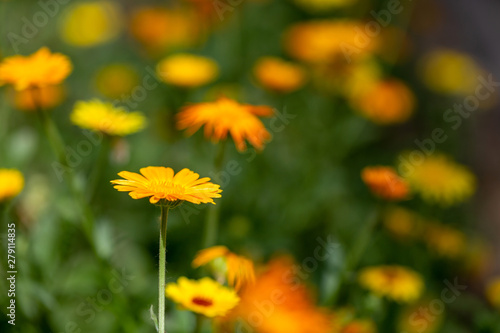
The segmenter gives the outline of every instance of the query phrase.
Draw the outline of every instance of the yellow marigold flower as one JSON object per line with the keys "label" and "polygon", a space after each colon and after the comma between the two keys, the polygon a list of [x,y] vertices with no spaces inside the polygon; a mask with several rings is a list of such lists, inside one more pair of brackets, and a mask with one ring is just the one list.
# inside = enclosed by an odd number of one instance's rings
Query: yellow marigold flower
{"label": "yellow marigold flower", "polygon": [[486,296],[490,303],[494,306],[500,308],[500,277],[496,277],[496,278],[489,282],[486,288]]}
{"label": "yellow marigold flower", "polygon": [[18,195],[22,190],[24,186],[24,178],[21,172],[15,169],[0,169],[0,202],[5,201],[14,197]]}
{"label": "yellow marigold flower", "polygon": [[215,246],[199,251],[192,263],[193,267],[196,268],[214,261],[221,259],[223,267],[221,269],[224,275],[227,275],[228,284],[238,290],[244,285],[248,283],[255,283],[255,274],[253,262],[246,258],[235,254],[230,251],[224,246]]}
{"label": "yellow marigold flower", "polygon": [[76,125],[83,128],[102,132],[109,135],[119,136],[123,136],[135,133],[144,128],[146,124],[146,119],[142,113],[138,112],[127,112],[124,108],[114,107],[112,103],[107,103],[97,100],[92,100],[87,102],[81,101],[76,103],[73,111],[70,117],[72,122]]}
{"label": "yellow marigold flower", "polygon": [[361,115],[377,124],[384,125],[402,123],[408,120],[414,111],[415,103],[415,96],[407,86],[402,82],[397,80],[392,79],[379,82],[373,85],[363,93],[350,103]]}
{"label": "yellow marigold flower", "polygon": [[66,56],[58,53],[51,53],[48,48],[44,47],[33,54],[29,56],[22,56],[18,55],[5,58],[0,64],[0,85],[7,84],[12,84],[16,90],[23,90],[29,88],[36,88],[51,85],[56,85],[61,83],[70,73],[72,69],[72,64]]}
{"label": "yellow marigold flower", "polygon": [[175,174],[172,168],[164,167],[149,167],[139,169],[141,174],[125,171],[123,171],[117,174],[124,179],[114,180],[110,183],[115,184],[114,188],[122,192],[128,192],[133,199],[138,199],[150,197],[150,203],[157,204],[161,199],[165,203],[170,202],[174,204],[180,201],[188,201],[196,204],[205,203],[214,203],[213,198],[220,198],[221,191],[220,186],[209,182],[210,178],[199,178],[199,174],[185,168]]}
{"label": "yellow marigold flower", "polygon": [[286,49],[290,55],[302,61],[315,64],[322,63],[329,63],[339,57],[349,56],[350,59],[365,55],[373,51],[377,48],[377,38],[367,38],[365,35],[365,42],[362,46],[357,40],[364,34],[364,23],[356,21],[340,20],[336,21],[323,20],[325,21],[311,21],[294,25],[286,32],[285,41],[285,45]]}
{"label": "yellow marigold flower", "polygon": [[31,89],[20,90],[18,91],[14,91],[13,101],[16,108],[20,110],[29,111],[34,111],[40,108],[45,109],[51,109],[59,105],[63,102],[65,95],[65,89],[60,85],[56,85],[52,86],[46,86],[38,88],[38,90],[35,95]]}
{"label": "yellow marigold flower", "polygon": [[[443,154],[436,153],[425,157],[419,158],[417,162],[411,164],[403,176],[409,183],[413,190],[419,193],[425,201],[432,203],[436,203],[447,206],[462,202],[472,196],[475,190],[475,176],[464,166],[458,164]],[[402,156],[400,162],[408,164],[408,156]]]}
{"label": "yellow marigold flower", "polygon": [[289,62],[287,62],[278,58],[270,57],[265,57],[260,59],[259,59],[254,68],[254,75],[262,86],[271,90],[284,93],[290,92],[298,89],[305,83],[305,71],[299,66]]}
{"label": "yellow marigold flower", "polygon": [[78,3],[73,5],[66,11],[62,21],[61,30],[62,39],[67,43],[73,46],[80,47],[90,47],[110,41],[118,35],[121,29],[122,15],[120,8],[116,3],[109,1],[90,1],[92,2]]}
{"label": "yellow marigold flower", "polygon": [[95,85],[98,91],[106,97],[114,99],[122,98],[125,95],[130,95],[135,87],[139,85],[139,77],[136,70],[131,66],[127,64],[116,63],[116,64],[109,65],[102,68],[96,73],[95,81]]}
{"label": "yellow marigold flower", "polygon": [[[306,332],[323,333],[331,333],[333,328],[333,321],[330,314],[326,309],[318,308],[315,304],[314,299],[305,284],[300,283],[298,278],[294,273],[294,262],[290,258],[281,257],[272,260],[258,276],[255,284],[245,286],[240,293],[241,300],[239,304],[228,316],[227,320],[242,320],[246,322],[248,330],[262,333],[273,332],[302,333]],[[272,303],[274,310],[263,313],[259,320],[255,320],[255,313],[262,313],[262,305]]]}
{"label": "yellow marigold flower", "polygon": [[194,134],[200,127],[205,126],[204,132],[206,137],[211,137],[213,141],[217,142],[226,138],[228,133],[230,133],[235,143],[236,147],[240,152],[246,150],[246,139],[257,149],[263,149],[264,142],[270,140],[271,136],[257,116],[271,116],[273,112],[272,108],[267,106],[257,106],[242,104],[227,98],[223,97],[213,102],[195,104],[184,108],[181,112],[177,114],[177,125],[178,129],[187,129],[188,136]]}
{"label": "yellow marigold flower", "polygon": [[383,221],[384,226],[396,237],[405,239],[407,238],[414,237],[421,232],[421,222],[420,217],[416,214],[404,208],[398,207],[393,207],[384,214]]}
{"label": "yellow marigold flower", "polygon": [[422,73],[422,79],[428,88],[438,93],[451,94],[460,94],[465,95],[474,93],[477,86],[477,76],[481,73],[481,69],[469,55],[452,50],[444,49],[438,49],[426,55],[421,61],[419,73]]}
{"label": "yellow marigold flower", "polygon": [[387,297],[398,302],[412,302],[418,299],[424,290],[424,283],[422,277],[416,272],[401,266],[375,266],[363,269],[360,273],[359,277],[359,281],[361,285],[378,295]]}
{"label": "yellow marigold flower", "polygon": [[158,76],[165,82],[177,86],[187,88],[195,88],[210,83],[218,76],[219,72],[218,66],[216,62],[209,58],[188,54],[176,54],[166,58],[159,63],[157,67]]}
{"label": "yellow marigold flower", "polygon": [[460,231],[445,225],[442,225],[434,223],[427,223],[425,227],[423,238],[429,248],[435,252],[440,256],[452,259],[455,259],[463,255],[466,249],[466,236]]}
{"label": "yellow marigold flower", "polygon": [[354,4],[359,0],[294,0],[297,4],[307,10],[314,12],[328,11],[329,10],[348,6]]}
{"label": "yellow marigold flower", "polygon": [[397,332],[416,333],[433,333],[438,331],[443,321],[443,311],[436,312],[431,316],[429,316],[429,305],[432,304],[433,299],[423,299],[414,304],[408,306],[399,314],[397,321],[398,328]]}
{"label": "yellow marigold flower", "polygon": [[409,196],[409,187],[406,181],[401,178],[392,167],[378,166],[373,167],[366,167],[362,170],[361,175],[362,179],[372,192],[376,196],[386,200],[394,201],[407,199]]}
{"label": "yellow marigold flower", "polygon": [[223,316],[237,305],[240,300],[235,291],[229,288],[223,286],[217,282],[207,277],[197,280],[191,280],[184,277],[180,277],[177,283],[171,283],[167,284],[165,292],[166,296],[174,301],[184,308],[193,312],[198,313],[210,318],[214,317]]}

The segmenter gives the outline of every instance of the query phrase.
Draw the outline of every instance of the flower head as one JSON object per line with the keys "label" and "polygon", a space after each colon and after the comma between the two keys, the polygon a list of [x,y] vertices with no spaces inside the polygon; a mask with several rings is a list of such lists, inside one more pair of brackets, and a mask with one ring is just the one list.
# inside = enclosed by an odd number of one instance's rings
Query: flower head
{"label": "flower head", "polygon": [[392,207],[384,214],[383,221],[385,227],[396,237],[404,239],[415,237],[417,232],[418,234],[421,230],[421,219],[418,215],[413,212],[401,207]]}
{"label": "flower head", "polygon": [[305,71],[299,66],[289,62],[287,62],[278,58],[270,57],[260,58],[254,68],[254,72],[255,76],[261,85],[270,90],[285,93],[299,89],[305,83]]}
{"label": "flower head", "polygon": [[216,142],[227,137],[227,134],[230,133],[239,151],[244,151],[246,148],[245,140],[247,140],[257,149],[263,149],[264,142],[270,139],[271,136],[257,116],[269,116],[273,114],[272,108],[265,106],[257,106],[242,104],[228,98],[222,97],[214,102],[202,103],[191,105],[184,108],[177,116],[177,127],[180,129],[187,129],[188,134],[191,135],[204,125],[205,136],[210,137]]}
{"label": "flower head", "polygon": [[177,54],[166,58],[159,63],[157,67],[157,72],[160,78],[167,83],[177,86],[187,88],[195,88],[209,83],[215,79],[218,75],[219,70],[216,62],[208,58],[200,56],[188,54]]}
{"label": "flower head", "polygon": [[33,94],[32,90],[28,89],[22,90],[15,90],[13,98],[16,109],[27,111],[35,111],[39,108],[46,110],[51,109],[61,104],[65,96],[65,90],[63,86],[59,85],[52,85],[38,88],[38,94],[36,95]]}
{"label": "flower head", "polygon": [[359,281],[362,286],[379,295],[387,297],[398,302],[412,302],[418,299],[422,293],[424,288],[424,284],[421,276],[416,272],[401,266],[376,266],[363,269],[360,273],[359,277]]}
{"label": "flower head", "polygon": [[193,261],[192,265],[196,268],[209,263],[213,263],[218,260],[222,260],[223,267],[221,269],[227,277],[228,284],[238,290],[247,283],[255,283],[255,275],[253,262],[245,257],[239,256],[231,252],[224,246],[215,246],[199,251],[198,253]]}
{"label": "flower head", "polygon": [[491,280],[488,284],[486,288],[486,296],[490,303],[494,306],[500,308],[500,277],[496,277],[495,279]]}
{"label": "flower head", "polygon": [[434,301],[431,299],[423,299],[414,304],[407,305],[403,310],[398,317],[398,332],[413,333],[431,333],[438,332],[444,319],[444,311],[436,312],[433,316],[429,316],[427,312],[427,307]]}
{"label": "flower head", "polygon": [[361,176],[366,185],[368,186],[375,196],[388,200],[403,200],[408,198],[409,194],[409,186],[402,178],[398,176],[395,170],[390,167],[379,166],[375,167],[365,167],[362,171]]}
{"label": "flower head", "polygon": [[0,85],[5,84],[12,84],[16,90],[21,90],[29,88],[36,88],[51,85],[56,85],[61,83],[70,73],[72,69],[72,64],[66,56],[58,53],[51,53],[48,48],[44,47],[33,54],[29,56],[22,56],[18,55],[5,58],[0,64]]}
{"label": "flower head", "polygon": [[128,192],[133,199],[139,199],[149,197],[151,203],[156,204],[161,200],[165,203],[175,203],[181,201],[188,201],[196,204],[205,203],[214,203],[213,198],[220,198],[222,190],[219,189],[220,186],[209,182],[210,178],[199,178],[199,174],[195,173],[187,168],[183,169],[174,175],[173,169],[165,167],[149,167],[139,169],[141,174],[125,171],[118,173],[118,175],[126,179],[112,180],[111,184],[115,184],[114,188],[122,192]]}
{"label": "flower head", "polygon": [[[475,190],[475,177],[466,167],[458,164],[446,156],[438,153],[426,157],[411,165],[410,170],[403,175],[404,179],[408,182],[414,191],[419,193],[425,201],[432,203],[436,203],[447,206],[462,202],[472,196]],[[401,161],[406,161],[408,156],[402,156]]]}
{"label": "flower head", "polygon": [[5,201],[14,197],[18,195],[22,190],[24,186],[24,178],[21,172],[15,169],[0,169],[0,202]]}
{"label": "flower head", "polygon": [[176,283],[171,283],[167,284],[165,292],[166,296],[188,310],[201,314],[207,317],[211,317],[223,316],[237,305],[240,300],[235,291],[229,288],[223,286],[217,282],[207,277],[197,280],[191,280],[181,276]]}
{"label": "flower head", "polygon": [[97,100],[93,100],[86,102],[83,101],[77,102],[71,115],[71,121],[76,125],[83,128],[101,132],[115,136],[125,136],[139,131],[145,127],[146,123],[146,119],[142,113],[138,112],[127,112],[125,109],[113,106],[113,104],[104,102]]}
{"label": "flower head", "polygon": [[424,230],[423,238],[429,248],[440,256],[452,259],[456,259],[464,253],[466,249],[466,236],[460,231],[448,226],[435,223],[427,223]]}

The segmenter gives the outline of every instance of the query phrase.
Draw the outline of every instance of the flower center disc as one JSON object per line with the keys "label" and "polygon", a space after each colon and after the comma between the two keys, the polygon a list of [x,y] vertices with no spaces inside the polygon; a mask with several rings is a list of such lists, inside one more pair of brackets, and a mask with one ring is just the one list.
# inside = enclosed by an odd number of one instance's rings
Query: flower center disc
{"label": "flower center disc", "polygon": [[197,305],[207,307],[213,305],[213,301],[212,300],[200,297],[195,297],[192,299],[192,303]]}

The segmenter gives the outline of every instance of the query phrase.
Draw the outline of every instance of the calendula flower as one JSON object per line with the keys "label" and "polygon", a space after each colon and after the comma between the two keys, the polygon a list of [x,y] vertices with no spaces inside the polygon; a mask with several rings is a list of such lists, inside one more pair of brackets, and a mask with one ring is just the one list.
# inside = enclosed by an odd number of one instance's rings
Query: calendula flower
{"label": "calendula flower", "polygon": [[195,268],[211,263],[215,266],[219,266],[219,259],[222,267],[215,267],[214,271],[221,271],[223,275],[227,276],[228,284],[238,290],[244,285],[248,283],[255,283],[255,275],[253,262],[245,257],[239,256],[231,252],[224,246],[215,246],[199,251],[192,263]]}
{"label": "calendula flower", "polygon": [[139,199],[149,197],[152,204],[156,204],[161,200],[166,204],[169,202],[174,204],[180,201],[188,201],[196,204],[205,203],[214,203],[213,198],[220,198],[221,191],[220,186],[209,182],[210,178],[199,178],[199,174],[185,168],[175,174],[172,168],[164,167],[150,167],[140,169],[140,174],[124,171],[117,174],[125,179],[114,180],[110,183],[115,184],[114,188],[122,192],[128,192],[133,199]]}
{"label": "calendula flower", "polygon": [[210,83],[218,76],[219,70],[216,62],[209,58],[188,54],[175,54],[164,59],[158,64],[157,69],[158,76],[165,82],[177,86],[187,88],[195,88]]}
{"label": "calendula flower", "polygon": [[65,95],[65,89],[60,85],[55,85],[49,86],[40,87],[37,92],[36,97],[30,89],[14,91],[13,101],[16,108],[20,110],[29,111],[35,111],[39,108],[46,110],[51,109],[61,104],[64,99]]}
{"label": "calendula flower", "polygon": [[22,90],[30,88],[37,88],[52,85],[60,84],[70,73],[72,69],[72,65],[69,59],[64,55],[57,53],[51,53],[48,48],[44,47],[33,54],[29,56],[22,56],[18,55],[5,58],[0,64],[0,85],[7,84],[13,85],[16,90]]}
{"label": "calendula flower", "polygon": [[130,95],[134,88],[139,85],[139,77],[135,69],[127,64],[117,63],[115,64],[109,65],[102,68],[96,73],[95,81],[95,85],[98,91],[106,97],[114,99],[122,98],[125,95]]}
{"label": "calendula flower", "polygon": [[273,114],[272,108],[267,106],[257,106],[242,104],[228,98],[222,97],[214,102],[202,103],[191,105],[184,108],[177,116],[177,129],[187,129],[187,133],[191,135],[203,126],[205,126],[204,132],[206,137],[210,137],[213,141],[217,142],[226,138],[228,133],[230,133],[239,151],[244,151],[246,148],[245,140],[247,140],[257,149],[263,149],[264,142],[269,140],[271,136],[257,116],[269,116]]}
{"label": "calendula flower", "polygon": [[298,5],[309,11],[314,12],[318,12],[327,11],[333,9],[344,7],[351,5],[357,2],[359,0],[294,0]]}
{"label": "calendula flower", "polygon": [[383,199],[394,201],[407,199],[409,196],[409,187],[406,181],[401,178],[392,167],[377,166],[375,167],[366,167],[361,171],[361,176],[366,185],[368,186],[374,195]]}
{"label": "calendula flower", "polygon": [[[403,175],[414,191],[419,193],[425,201],[432,203],[436,203],[447,206],[462,202],[472,196],[475,190],[475,176],[464,166],[458,164],[448,157],[440,153],[436,153],[419,159],[418,163],[413,163],[408,171]],[[401,161],[406,163],[408,156],[402,156]]]}
{"label": "calendula flower", "polygon": [[261,85],[270,90],[278,92],[287,93],[299,89],[304,84],[306,75],[304,70],[299,66],[275,57],[266,57],[259,59],[254,68],[254,74]]}
{"label": "calendula flower", "polygon": [[415,333],[433,333],[438,331],[443,321],[443,311],[437,312],[431,316],[428,315],[429,305],[434,300],[430,299],[423,299],[414,304],[407,306],[400,314],[397,320],[398,332]]}
{"label": "calendula flower", "polygon": [[402,82],[397,80],[391,79],[392,80],[380,81],[372,85],[362,93],[351,101],[352,106],[364,117],[377,124],[386,125],[401,123],[407,121],[412,114],[415,106],[415,97],[409,88]]}
{"label": "calendula flower", "polygon": [[424,283],[422,277],[417,272],[401,266],[376,266],[363,269],[359,275],[359,281],[361,285],[376,294],[382,296],[384,296],[398,302],[403,302],[408,303],[418,300],[424,289]]}
{"label": "calendula flower", "polygon": [[422,226],[421,219],[418,215],[411,211],[401,207],[392,207],[384,214],[383,219],[383,223],[386,228],[395,236],[399,238],[405,239],[413,237],[421,233]]}
{"label": "calendula flower", "polygon": [[77,102],[70,117],[72,122],[76,125],[83,128],[102,132],[109,135],[118,136],[124,136],[138,132],[146,126],[146,119],[142,113],[138,112],[127,112],[125,109],[113,106],[113,104],[104,102],[97,100],[92,100],[87,102],[83,101]]}
{"label": "calendula flower", "polygon": [[[318,308],[315,304],[310,292],[295,274],[294,261],[285,257],[273,259],[258,276],[255,284],[247,284],[240,293],[241,300],[237,307],[228,314],[227,320],[244,320],[248,326],[248,330],[260,333],[282,332],[293,333],[332,333],[333,325],[331,315],[326,309]],[[258,321],[253,320],[255,313],[261,313],[261,304],[267,304],[272,301],[273,310],[268,312]]]}
{"label": "calendula flower", "polygon": [[423,239],[429,248],[440,256],[452,259],[455,259],[461,256],[466,251],[466,236],[460,231],[448,226],[435,223],[426,223]]}
{"label": "calendula flower", "polygon": [[351,60],[357,57],[366,55],[377,49],[377,38],[368,38],[362,46],[357,40],[364,31],[364,23],[356,21],[342,20],[321,20],[295,24],[286,32],[285,39],[285,45],[286,49],[290,55],[302,61],[315,64],[329,63],[340,57],[344,58],[348,57]]}
{"label": "calendula flower", "polygon": [[0,202],[5,201],[11,199],[19,194],[22,190],[24,186],[24,178],[21,172],[15,169],[0,169]]}
{"label": "calendula flower", "polygon": [[494,306],[500,308],[500,277],[496,277],[495,279],[491,280],[488,284],[486,288],[486,296],[489,302]]}
{"label": "calendula flower", "polygon": [[176,283],[168,283],[165,290],[166,297],[170,298],[184,308],[191,311],[211,318],[225,315],[225,314],[236,306],[240,300],[235,291],[229,288],[223,286],[217,282],[207,277],[197,280],[191,280],[181,276]]}
{"label": "calendula flower", "polygon": [[77,3],[68,8],[64,14],[61,26],[61,35],[63,40],[70,45],[78,47],[92,47],[109,41],[118,36],[121,29],[122,15],[120,8],[115,2],[107,1],[89,1],[91,2]]}

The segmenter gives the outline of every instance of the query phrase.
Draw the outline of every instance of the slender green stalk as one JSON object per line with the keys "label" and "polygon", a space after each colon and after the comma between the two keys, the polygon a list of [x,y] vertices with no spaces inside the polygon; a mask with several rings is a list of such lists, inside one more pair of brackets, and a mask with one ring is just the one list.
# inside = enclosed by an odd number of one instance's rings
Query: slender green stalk
{"label": "slender green stalk", "polygon": [[167,226],[169,207],[161,204],[161,217],[160,228],[159,251],[159,309],[158,313],[159,325],[159,333],[165,333],[165,277],[166,255],[166,244]]}
{"label": "slender green stalk", "polygon": [[104,135],[103,139],[100,145],[97,160],[91,173],[90,180],[90,185],[88,190],[86,194],[87,194],[88,202],[92,202],[95,198],[97,191],[98,185],[103,172],[108,166],[109,153],[111,144],[111,137]]}
{"label": "slender green stalk", "polygon": [[195,327],[194,328],[193,333],[200,333],[202,332],[202,328],[204,320],[204,319],[201,315],[197,314],[196,317]]}
{"label": "slender green stalk", "polygon": [[[210,205],[207,210],[203,240],[203,248],[206,248],[215,245],[217,238],[219,221],[220,211],[220,205]],[[217,153],[215,157],[214,165],[215,167],[215,174],[217,175],[221,172],[222,166],[224,160],[226,140],[223,140],[219,145]]]}

